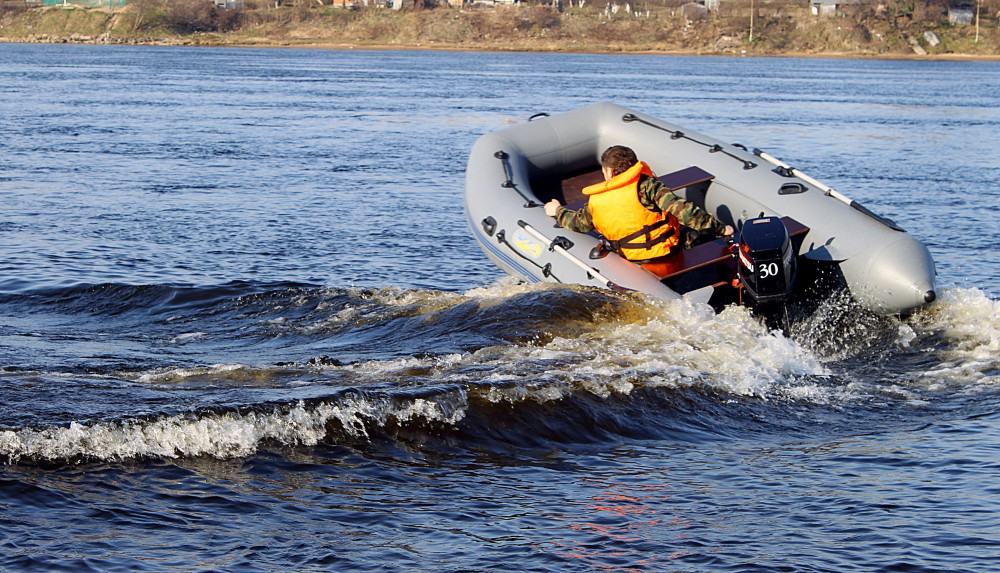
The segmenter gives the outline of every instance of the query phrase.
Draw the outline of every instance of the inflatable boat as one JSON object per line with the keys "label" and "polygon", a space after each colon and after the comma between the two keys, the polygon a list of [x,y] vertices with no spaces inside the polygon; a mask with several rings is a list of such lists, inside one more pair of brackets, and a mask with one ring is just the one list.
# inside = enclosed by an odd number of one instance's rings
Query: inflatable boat
{"label": "inflatable boat", "polygon": [[[927,248],[896,224],[764,152],[720,141],[611,103],[600,103],[556,115],[538,114],[525,123],[480,136],[471,150],[466,172],[464,206],[473,234],[487,257],[507,273],[531,282],[542,281],[595,286],[622,291],[638,291],[666,300],[687,296],[719,307],[734,303],[760,307],[787,304],[798,299],[824,297],[833,289],[845,290],[858,305],[880,314],[907,314],[935,300],[935,266]],[[580,189],[604,179],[599,166],[601,153],[612,145],[630,146],[668,188],[737,230],[732,241],[716,239],[644,264],[633,263],[608,248],[608,241],[595,232],[583,234],[558,227],[542,206],[553,198],[574,209],[586,204]]]}

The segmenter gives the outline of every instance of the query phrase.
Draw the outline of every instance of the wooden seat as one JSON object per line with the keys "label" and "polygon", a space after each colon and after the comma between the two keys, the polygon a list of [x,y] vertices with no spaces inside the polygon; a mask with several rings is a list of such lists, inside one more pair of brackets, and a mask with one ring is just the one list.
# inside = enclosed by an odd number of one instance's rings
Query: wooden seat
{"label": "wooden seat", "polygon": [[716,239],[707,243],[673,253],[665,257],[641,264],[642,267],[662,280],[669,279],[685,273],[711,265],[724,264],[733,260],[729,247],[729,242],[723,239]]}
{"label": "wooden seat", "polygon": [[715,176],[696,166],[692,166],[658,177],[658,180],[672,191],[674,191],[712,180]]}

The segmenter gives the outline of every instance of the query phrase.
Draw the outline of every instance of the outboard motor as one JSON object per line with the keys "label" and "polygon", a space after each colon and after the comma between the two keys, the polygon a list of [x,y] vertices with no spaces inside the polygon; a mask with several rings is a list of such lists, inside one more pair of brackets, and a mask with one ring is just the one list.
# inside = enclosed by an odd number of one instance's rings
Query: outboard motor
{"label": "outboard motor", "polygon": [[795,250],[790,239],[788,231],[779,217],[763,217],[747,220],[743,224],[737,246],[737,274],[750,300],[745,302],[753,304],[783,303],[789,298],[792,292],[797,272],[797,262]]}

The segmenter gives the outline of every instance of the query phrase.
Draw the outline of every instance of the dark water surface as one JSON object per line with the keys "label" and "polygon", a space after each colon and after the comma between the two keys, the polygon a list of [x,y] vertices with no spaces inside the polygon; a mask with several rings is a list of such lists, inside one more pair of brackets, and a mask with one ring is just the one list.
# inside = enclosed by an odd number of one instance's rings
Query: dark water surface
{"label": "dark water surface", "polygon": [[[60,46],[0,45],[0,571],[716,571],[863,572],[1000,571],[1000,288],[997,283],[1000,192],[1000,63]],[[466,154],[477,136],[543,112],[559,112],[601,100],[614,101],[718,137],[762,148],[900,224],[928,244],[937,262],[941,298],[929,309],[906,319],[863,315],[835,298],[782,334],[770,331],[745,313],[583,289],[521,284],[501,276],[476,247],[461,210]]]}

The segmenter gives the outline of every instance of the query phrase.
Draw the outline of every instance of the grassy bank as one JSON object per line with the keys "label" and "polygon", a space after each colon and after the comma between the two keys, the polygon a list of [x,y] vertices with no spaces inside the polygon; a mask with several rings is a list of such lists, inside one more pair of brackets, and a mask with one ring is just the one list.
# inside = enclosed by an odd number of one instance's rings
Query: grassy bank
{"label": "grassy bank", "polygon": [[949,25],[945,8],[910,4],[848,6],[831,16],[815,16],[803,0],[793,3],[758,1],[751,18],[750,3],[723,2],[719,10],[702,14],[683,9],[680,3],[668,0],[642,9],[613,12],[603,3],[557,9],[538,5],[505,6],[461,9],[447,8],[396,11],[384,8],[346,9],[326,5],[266,6],[236,11],[217,10],[205,1],[194,3],[177,0],[168,5],[136,0],[125,9],[50,8],[0,11],[0,41],[155,44],[429,48],[456,49],[778,55],[816,55],[896,57],[926,55],[930,57],[1000,57],[1000,35],[996,16],[980,19],[980,25]]}

